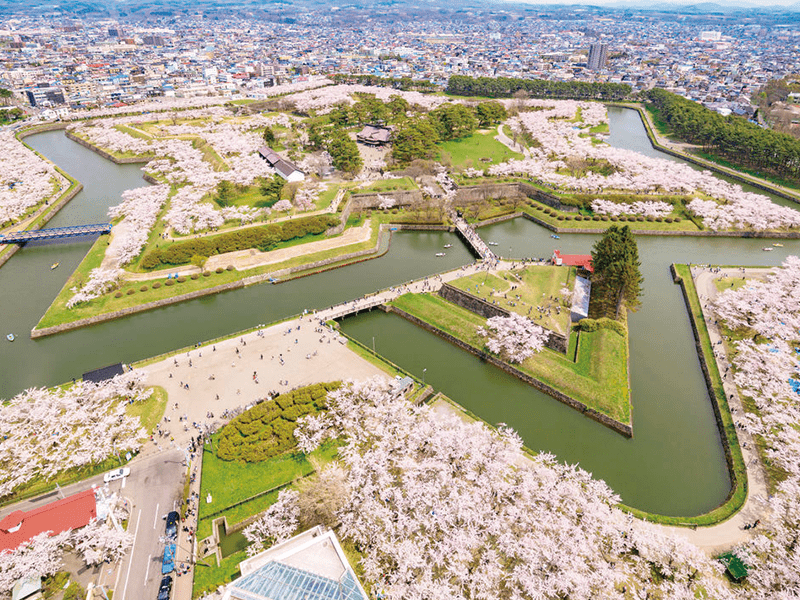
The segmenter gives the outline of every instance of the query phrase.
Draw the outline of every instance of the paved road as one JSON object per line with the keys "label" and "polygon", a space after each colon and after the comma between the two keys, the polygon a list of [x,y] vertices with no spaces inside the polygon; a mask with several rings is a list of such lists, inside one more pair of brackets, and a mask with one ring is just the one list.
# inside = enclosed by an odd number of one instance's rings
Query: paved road
{"label": "paved road", "polygon": [[115,581],[107,582],[115,588],[114,600],[138,600],[155,598],[161,578],[161,561],[164,545],[159,539],[164,535],[165,522],[162,517],[180,503],[183,489],[183,477],[185,473],[183,450],[172,449],[147,457],[131,464],[131,473],[123,489],[121,482],[113,482],[111,491],[117,491],[134,505],[130,516],[128,530],[135,535],[134,546],[119,566]]}
{"label": "paved road", "polygon": [[[132,507],[128,530],[135,534],[134,548],[115,569],[104,568],[99,571],[96,584],[115,590],[115,600],[141,600],[155,597],[161,577],[161,558],[164,545],[159,539],[163,535],[165,524],[161,517],[171,510],[175,502],[179,502],[183,491],[184,455],[182,450],[171,448],[161,452],[151,451],[129,463],[132,472],[128,478],[111,482],[103,490],[121,495]],[[0,509],[0,520],[15,510],[29,511],[64,497],[95,487],[104,487],[103,474],[82,481],[29,500],[25,500]]]}

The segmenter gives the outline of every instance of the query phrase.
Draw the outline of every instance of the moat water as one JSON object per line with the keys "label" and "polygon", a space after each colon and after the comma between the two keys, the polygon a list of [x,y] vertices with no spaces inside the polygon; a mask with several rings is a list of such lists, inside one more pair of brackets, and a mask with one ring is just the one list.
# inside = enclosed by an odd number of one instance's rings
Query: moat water
{"label": "moat water", "polygon": [[[639,236],[638,241],[645,283],[642,309],[629,317],[634,438],[628,440],[457,348],[395,316],[374,312],[344,320],[343,330],[367,344],[397,364],[421,377],[424,368],[426,381],[490,423],[505,422],[518,431],[529,448],[553,453],[560,460],[575,463],[608,482],[626,504],[662,514],[689,515],[702,513],[721,503],[731,489],[723,453],[696,355],[691,330],[679,287],[673,284],[667,268],[671,262],[756,265],[778,265],[786,255],[800,253],[800,241],[790,240],[771,253],[760,252],[766,240]],[[380,258],[279,285],[265,284],[174,305],[87,328],[33,341],[27,337],[91,246],[91,240],[55,245],[29,245],[18,252],[0,271],[0,333],[15,333],[17,341],[0,343],[0,397],[8,397],[28,387],[54,385],[80,376],[83,372],[117,362],[129,362],[295,314],[306,308],[321,308],[398,283],[471,262],[472,256],[453,234],[399,231],[393,235],[389,252]],[[27,137],[29,144],[84,184],[84,190],[47,225],[52,227],[105,221],[108,207],[119,203],[122,190],[144,185],[139,165],[115,165],[67,139],[60,130]],[[519,219],[478,230],[485,240],[497,242],[501,255],[548,257],[555,246],[547,230]],[[612,108],[610,144],[654,154],[636,112]],[[588,253],[597,236],[582,234],[563,234],[557,246],[567,253]],[[453,244],[446,257],[434,257],[446,242]],[[50,271],[53,262],[60,262],[60,268]]]}

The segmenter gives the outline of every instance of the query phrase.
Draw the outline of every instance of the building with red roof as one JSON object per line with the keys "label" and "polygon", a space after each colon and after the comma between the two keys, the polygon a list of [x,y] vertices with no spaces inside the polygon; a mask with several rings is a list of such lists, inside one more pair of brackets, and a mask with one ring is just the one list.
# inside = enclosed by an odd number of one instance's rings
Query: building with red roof
{"label": "building with red roof", "polygon": [[592,259],[591,255],[569,255],[561,254],[560,250],[555,250],[552,257],[553,264],[559,266],[565,265],[566,266],[574,266],[582,268],[591,273],[593,273],[593,268],[591,263]]}
{"label": "building with red roof", "polygon": [[80,528],[88,524],[97,517],[97,508],[94,490],[90,489],[26,512],[19,510],[13,512],[0,521],[0,552],[13,549],[26,542],[38,534],[49,531],[53,535],[68,530]]}

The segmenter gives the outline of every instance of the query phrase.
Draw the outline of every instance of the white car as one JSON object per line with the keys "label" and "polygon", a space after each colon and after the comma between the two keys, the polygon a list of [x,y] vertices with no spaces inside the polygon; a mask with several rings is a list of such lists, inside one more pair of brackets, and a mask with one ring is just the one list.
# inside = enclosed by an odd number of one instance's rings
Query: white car
{"label": "white car", "polygon": [[124,467],[109,472],[104,475],[104,482],[108,483],[112,481],[126,477],[130,474],[130,468]]}

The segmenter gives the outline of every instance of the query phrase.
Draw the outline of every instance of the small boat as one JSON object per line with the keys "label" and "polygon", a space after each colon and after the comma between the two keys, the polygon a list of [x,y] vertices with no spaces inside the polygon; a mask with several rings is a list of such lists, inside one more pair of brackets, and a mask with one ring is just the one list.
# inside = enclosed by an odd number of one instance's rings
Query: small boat
{"label": "small boat", "polygon": [[781,243],[774,243],[773,246],[776,247],[782,247],[785,246]]}
{"label": "small boat", "polygon": [[443,252],[439,252],[441,253],[436,253],[435,256],[440,257],[446,256],[447,255]]}
{"label": "small boat", "polygon": [[773,251],[775,249],[772,247],[764,247],[763,246],[762,251],[769,252]]}
{"label": "small boat", "polygon": [[488,242],[488,245],[491,246],[496,246],[500,245],[496,242],[490,242],[492,241]]}
{"label": "small boat", "polygon": [[554,239],[560,239],[560,236],[555,234],[551,234],[551,236],[550,237]]}
{"label": "small boat", "polygon": [[9,342],[13,342],[15,339],[15,338],[14,334],[10,333],[8,334],[7,334],[6,338]]}
{"label": "small boat", "polygon": [[55,263],[53,263],[50,268],[52,270],[56,269],[59,265],[61,263],[57,262]]}
{"label": "small boat", "polygon": [[445,244],[443,247],[446,249],[451,248],[452,246],[452,244]]}

